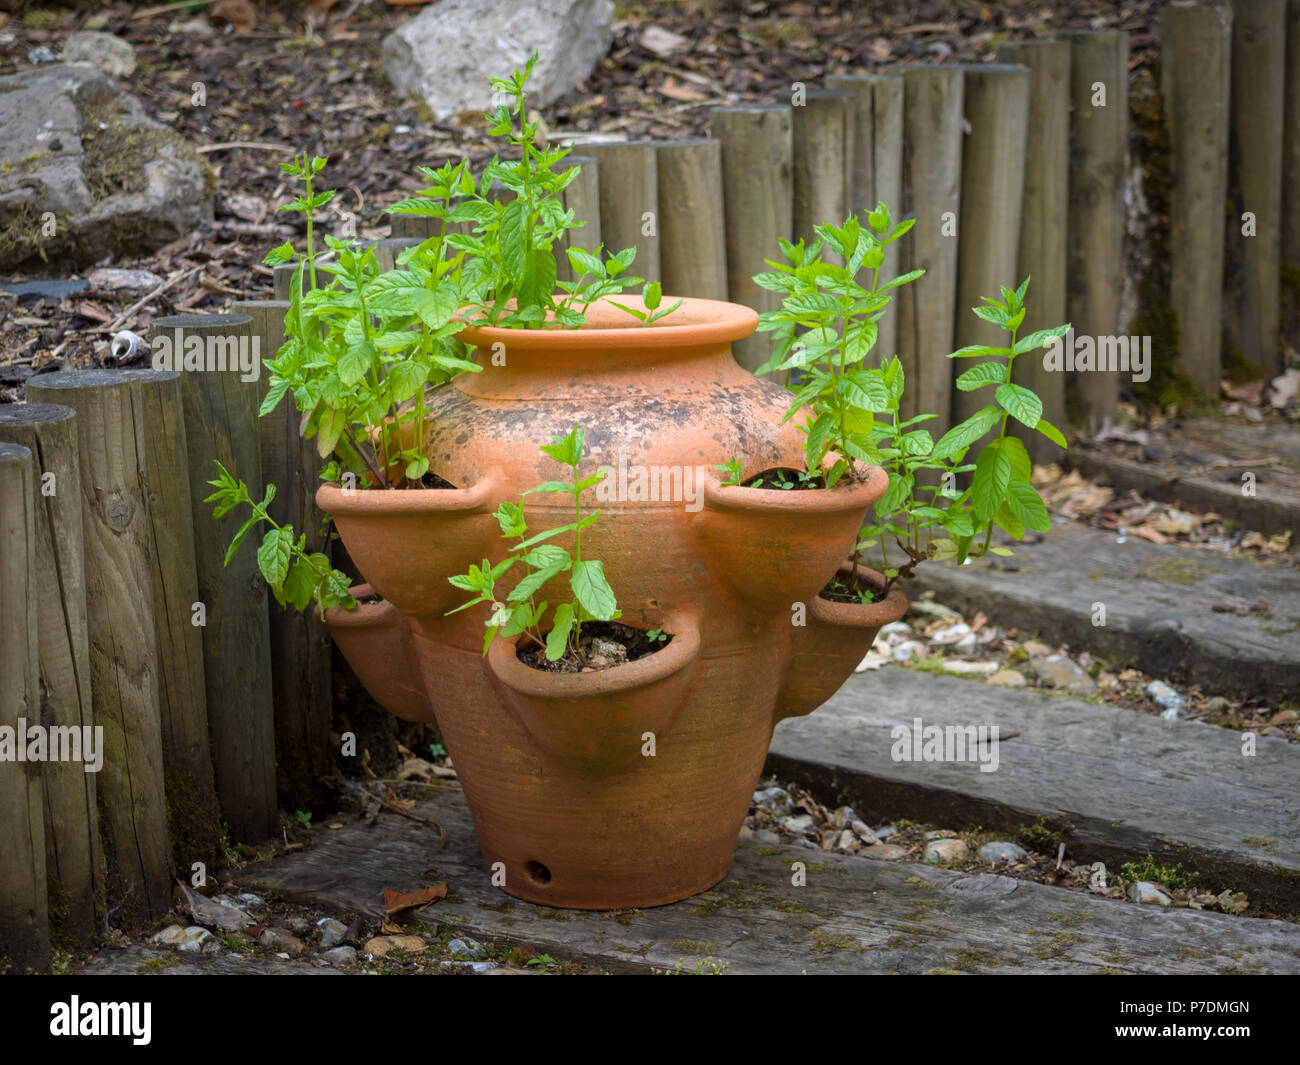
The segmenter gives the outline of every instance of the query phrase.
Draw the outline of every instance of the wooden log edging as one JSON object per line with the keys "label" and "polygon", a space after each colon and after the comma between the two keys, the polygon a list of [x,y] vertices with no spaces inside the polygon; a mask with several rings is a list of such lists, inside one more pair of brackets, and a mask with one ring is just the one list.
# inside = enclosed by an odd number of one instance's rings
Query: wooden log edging
{"label": "wooden log edging", "polygon": [[1161,86],[1170,150],[1170,301],[1178,323],[1178,364],[1208,396],[1218,396],[1223,338],[1224,228],[1217,224],[1227,198],[1229,107],[1231,86],[1232,8],[1218,4],[1162,7],[1159,13]]}
{"label": "wooden log edging", "polygon": [[[971,313],[971,308],[981,306],[984,297],[1000,298],[1000,286],[1015,288],[1022,279],[1017,272],[1023,198],[1031,74],[1027,68],[1013,65],[964,65],[964,107],[968,129],[963,150],[961,198],[963,225],[959,246],[955,347],[982,344],[998,346],[1007,344],[1005,332]],[[954,391],[952,415],[955,422],[966,419],[988,403],[988,389],[970,392]],[[975,363],[965,361],[959,371]]]}
{"label": "wooden log edging", "polygon": [[583,154],[597,159],[601,232],[606,251],[615,252],[634,245],[638,252],[629,272],[648,281],[661,281],[660,236],[657,160],[655,145],[647,141],[593,142],[583,144]]}
{"label": "wooden log edging", "polygon": [[[1128,129],[1128,34],[1124,31],[1085,31],[1063,34],[1071,46],[1071,163],[1068,232],[1068,316],[1076,335],[1098,338],[1118,335],[1124,268],[1126,153]],[[1067,376],[1067,398],[1072,384],[1078,420],[1099,422],[1113,410],[1119,395],[1119,372],[1091,371]]]}
{"label": "wooden log edging", "polygon": [[[95,772],[86,772],[86,763],[94,761],[83,742],[94,721],[90,676],[81,500],[76,415],[72,408],[36,403],[0,406],[0,443],[27,447],[33,455],[34,504],[36,539],[31,563],[45,592],[36,598],[40,680],[43,696],[40,723],[77,732],[81,760],[64,759],[47,763],[42,774],[47,883],[51,935],[57,940],[86,945],[101,931],[104,915],[104,882],[99,838]],[[16,600],[0,597],[8,610]]]}
{"label": "wooden log edging", "polygon": [[[32,451],[17,444],[0,443],[0,614],[0,726],[10,732],[16,747],[29,726],[42,724],[38,656],[38,601],[41,594],[37,572],[36,493]],[[47,901],[45,824],[41,762],[19,760],[16,750],[0,762],[0,840],[4,841],[5,856],[0,865],[0,955],[19,969],[42,969],[49,964],[49,927]]]}
{"label": "wooden log edging", "polygon": [[[330,746],[333,705],[331,674],[331,644],[327,629],[311,609],[303,612],[279,606],[268,593],[268,620],[274,716],[277,791],[281,805],[290,810],[324,811],[329,794],[329,781],[334,775]],[[277,493],[269,509],[276,522],[292,524],[297,533],[306,535],[308,551],[329,551],[329,543],[323,532],[323,515],[313,501],[322,461],[313,441],[301,437],[300,418],[291,395],[287,395],[275,410],[258,419],[263,482],[276,485]],[[284,340],[287,301],[245,301],[232,304],[232,311],[250,316],[252,332],[264,354],[277,351]],[[258,397],[264,397],[270,380],[264,369],[258,384]]]}
{"label": "wooden log edging", "polygon": [[[858,108],[856,96],[852,92],[797,88],[791,95],[793,138],[792,221],[795,239],[811,245],[815,239],[814,225],[821,223],[842,225],[850,210],[856,159],[855,128]],[[827,249],[823,251],[824,261],[844,265],[841,257]]]}
{"label": "wooden log edging", "polygon": [[62,404],[76,410],[85,568],[90,677],[95,726],[102,729],[102,766],[97,779],[101,845],[107,869],[107,923],[121,928],[143,925],[159,919],[170,907],[170,870],[159,683],[159,656],[155,618],[148,494],[146,415],[139,385],[122,371],[82,370],[39,375],[26,383],[29,401]]}
{"label": "wooden log edging", "polygon": [[937,440],[948,427],[953,375],[951,361],[945,357],[954,348],[954,324],[960,217],[961,164],[964,108],[964,78],[960,66],[897,66],[904,79],[904,125],[902,211],[896,215],[916,217],[916,225],[902,244],[901,269],[926,269],[926,275],[899,291],[898,348],[908,383],[905,418],[924,412],[939,415],[925,426]]}
{"label": "wooden log edging", "polygon": [[723,194],[721,145],[717,140],[705,138],[659,142],[656,147],[662,288],[670,296],[727,300],[728,290]]}
{"label": "wooden log edging", "polygon": [[1231,75],[1231,122],[1228,183],[1230,207],[1227,223],[1224,335],[1226,367],[1235,378],[1273,377],[1279,364],[1279,311],[1286,26],[1286,0],[1235,0],[1233,5]]}
{"label": "wooden log edging", "polygon": [[575,281],[566,250],[571,247],[594,253],[603,241],[600,212],[599,183],[599,161],[592,155],[569,155],[564,161],[565,167],[579,167],[579,173],[561,193],[560,197],[563,208],[574,211],[575,219],[584,222],[583,226],[567,231],[562,237],[556,249],[558,281]]}
{"label": "wooden log edging", "polygon": [[1286,61],[1283,148],[1282,218],[1280,260],[1282,294],[1281,305],[1283,343],[1300,352],[1300,0],[1288,0],[1285,49]]}
{"label": "wooden log edging", "polygon": [[[203,661],[217,794],[233,839],[243,842],[264,839],[274,834],[278,821],[275,781],[274,717],[266,588],[256,562],[257,535],[224,566],[223,561],[236,525],[212,519],[211,505],[203,502],[219,461],[234,475],[247,483],[252,497],[262,499],[263,483],[257,414],[259,389],[256,378],[240,379],[253,372],[251,320],[247,315],[180,315],[155,320],[150,333],[156,359],[160,340],[166,336],[177,358],[190,347],[213,357],[202,369],[183,369],[181,379],[199,596],[204,608]],[[221,368],[219,350],[240,353],[250,370]]]}
{"label": "wooden log edging", "polygon": [[[1067,41],[1006,42],[998,48],[997,59],[1030,68],[1028,128],[1019,248],[1017,257],[1016,282],[1032,278],[1027,297],[1028,310],[1021,335],[1067,322],[1067,228],[1069,185],[1070,66],[1071,49]],[[1016,360],[1013,371],[1017,382],[1034,391],[1043,402],[1043,417],[1063,431],[1066,423],[1065,374],[1046,370],[1041,353]],[[1039,433],[1030,433],[1026,444],[1033,460],[1042,463],[1057,462],[1062,450]]]}
{"label": "wooden log edging", "polygon": [[[721,142],[729,299],[764,313],[779,307],[779,295],[761,288],[751,278],[765,269],[764,260],[780,257],[778,238],[792,238],[792,109],[786,104],[772,105],[744,105],[713,109],[710,119],[710,134]],[[753,371],[769,358],[774,347],[769,334],[757,334],[732,345],[737,362]]]}

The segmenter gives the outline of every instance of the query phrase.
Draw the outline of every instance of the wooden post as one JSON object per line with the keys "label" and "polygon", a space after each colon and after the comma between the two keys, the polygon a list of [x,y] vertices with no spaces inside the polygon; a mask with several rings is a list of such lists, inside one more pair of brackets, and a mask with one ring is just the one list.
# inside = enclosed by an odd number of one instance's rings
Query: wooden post
{"label": "wooden post", "polygon": [[[1030,68],[1029,106],[1020,236],[1015,283],[1032,278],[1026,297],[1028,311],[1020,335],[1067,323],[1067,225],[1069,190],[1070,46],[1066,41],[1005,42],[997,51],[998,59]],[[1043,418],[1065,431],[1065,374],[1045,369],[1041,352],[1019,358],[1014,365],[1015,380],[1036,393],[1043,402]],[[1061,450],[1039,432],[1027,433],[1026,445],[1033,460],[1042,463],[1057,462]]]}
{"label": "wooden post", "polygon": [[583,226],[566,232],[556,249],[559,280],[572,281],[574,276],[568,261],[567,248],[573,247],[592,252],[602,243],[599,189],[599,163],[594,156],[570,155],[561,163],[563,167],[577,166],[580,172],[561,194],[561,202],[565,209],[574,211],[575,219],[585,222]]}
{"label": "wooden post", "polygon": [[41,375],[26,382],[29,401],[63,404],[76,410],[84,548],[91,688],[95,725],[103,728],[102,767],[97,777],[101,844],[107,868],[107,917],[110,925],[133,928],[159,919],[171,906],[158,653],[153,591],[151,529],[149,520],[146,416],[139,386],[123,371],[84,370]]}
{"label": "wooden post", "polygon": [[[291,810],[323,811],[334,772],[330,748],[333,701],[331,678],[331,644],[328,631],[312,610],[302,612],[282,607],[269,596],[268,602],[277,768],[276,779],[280,804]],[[313,441],[301,437],[300,418],[291,395],[286,395],[277,408],[258,419],[263,483],[274,483],[277,491],[269,511],[276,522],[291,524],[297,533],[306,535],[308,551],[328,551],[330,545],[322,532],[323,516],[313,501],[322,463]],[[251,317],[253,333],[264,352],[277,350],[283,341],[287,302],[274,301],[233,303],[232,310]],[[264,370],[259,383],[259,396],[264,395],[270,379]]]}
{"label": "wooden post", "polygon": [[[38,599],[49,594],[48,575],[39,573],[37,563],[36,494],[32,452],[19,445],[0,442],[0,616],[0,726],[10,733],[13,748],[24,742],[29,726],[42,724],[38,660]],[[14,750],[0,764],[0,837],[6,851],[0,865],[0,954],[18,969],[45,969],[50,961],[42,775],[44,766],[38,761],[18,761]]]}
{"label": "wooden post", "polygon": [[656,153],[654,144],[649,142],[618,142],[614,143],[590,143],[583,146],[584,154],[595,157],[598,163],[601,229],[606,251],[615,252],[631,246],[637,247],[637,255],[630,272],[649,281],[661,280]]}
{"label": "wooden post", "polygon": [[1170,147],[1170,301],[1177,318],[1179,340],[1178,363],[1210,397],[1218,396],[1221,373],[1224,231],[1218,222],[1227,196],[1228,124],[1231,83],[1232,8],[1217,4],[1189,6],[1168,5],[1159,9],[1161,88]]}
{"label": "wooden post", "polygon": [[[820,222],[840,226],[849,214],[856,150],[854,137],[855,131],[856,99],[852,93],[812,89],[792,92],[793,134],[793,225],[795,238],[811,244],[815,237],[814,226]],[[823,254],[826,261],[842,265],[842,258],[828,250]]]}
{"label": "wooden post", "polygon": [[954,348],[954,307],[956,292],[961,173],[964,79],[960,66],[905,66],[901,68],[904,79],[903,215],[917,218],[911,233],[901,241],[901,269],[926,269],[925,276],[899,290],[899,350],[908,382],[905,413],[908,418],[918,413],[935,413],[938,417],[925,425],[937,439],[950,425],[950,398],[953,376],[951,362],[946,356]]}
{"label": "wooden post", "polygon": [[728,292],[722,180],[721,143],[712,139],[699,138],[662,142],[656,146],[662,283],[664,292],[673,296],[726,300]]}
{"label": "wooden post", "polygon": [[[0,406],[0,444],[26,446],[34,456],[35,572],[40,575],[42,594],[36,598],[40,680],[44,700],[39,718],[50,726],[80,730],[94,725],[90,677],[79,463],[76,416],[72,408],[38,403]],[[50,931],[56,937],[84,946],[103,929],[104,887],[99,839],[95,773],[85,772],[85,761],[60,760],[47,763],[43,773],[45,865],[49,888]],[[0,596],[0,602],[16,602]]]}
{"label": "wooden post", "polygon": [[[1126,144],[1128,128],[1128,34],[1123,31],[1067,33],[1071,48],[1072,143],[1068,232],[1068,317],[1077,335],[1098,338],[1118,335],[1124,266],[1125,208],[1124,201]],[[1119,373],[1082,370],[1067,378],[1067,397],[1072,384],[1081,418],[1098,422],[1113,411],[1119,395]]]}
{"label": "wooden post", "polygon": [[[255,560],[260,534],[254,537],[224,566],[227,545],[237,526],[232,519],[219,522],[212,518],[211,505],[203,502],[218,459],[233,475],[247,483],[253,498],[261,499],[263,484],[257,417],[259,386],[234,362],[244,362],[253,373],[251,321],[247,315],[181,315],[155,320],[150,335],[156,359],[161,338],[167,338],[179,369],[189,350],[208,356],[210,369],[183,368],[181,387],[187,441],[199,593],[206,614],[203,634],[204,666],[217,795],[234,839],[241,841],[261,840],[276,832],[274,718],[266,590]],[[226,366],[222,369],[219,349],[226,351]]]}
{"label": "wooden post", "polygon": [[[783,105],[744,105],[713,109],[710,120],[710,134],[721,142],[729,298],[761,312],[777,309],[779,296],[754,284],[752,276],[768,269],[764,264],[767,259],[783,260],[777,238],[792,238],[792,108]],[[732,344],[737,362],[751,370],[757,369],[772,355],[773,345],[770,334],[763,333]]]}
{"label": "wooden post", "polygon": [[[1029,105],[1030,71],[1025,67],[989,64],[964,66],[964,109],[968,128],[961,165],[962,180],[961,193],[962,223],[959,258],[955,347],[979,344],[1006,345],[1007,334],[970,312],[987,296],[1000,298],[1000,285],[1015,289],[1022,279],[1017,274]],[[989,388],[971,392],[954,390],[953,419],[962,421],[992,401]],[[963,360],[953,368],[957,374],[976,364],[976,360]]]}
{"label": "wooden post", "polygon": [[[865,215],[883,201],[898,218],[902,210],[901,192],[903,89],[903,78],[896,74],[869,74],[865,75],[836,75],[826,78],[827,88],[854,93],[857,101],[855,117],[853,173],[849,207],[865,225]],[[892,303],[878,323],[875,363],[897,352],[897,308]],[[899,246],[896,241],[885,249],[881,270],[882,279],[899,275]]]}
{"label": "wooden post", "polygon": [[[287,302],[291,300],[292,288],[292,280],[297,263],[284,263],[275,267],[273,272],[274,300]],[[309,287],[305,282],[304,288]]]}
{"label": "wooden post", "polygon": [[1280,260],[1282,294],[1281,303],[1283,344],[1300,352],[1300,0],[1288,0],[1286,38],[1285,128],[1283,137],[1284,163]]}
{"label": "wooden post", "polygon": [[434,234],[434,224],[436,220],[428,216],[404,214],[390,214],[390,238],[413,238],[421,242]]}
{"label": "wooden post", "polygon": [[1227,224],[1227,267],[1225,275],[1225,357],[1233,377],[1272,378],[1279,366],[1279,303],[1285,70],[1286,0],[1236,0],[1233,6],[1231,74],[1232,89],[1229,163],[1229,216]]}
{"label": "wooden post", "polygon": [[[375,242],[374,249],[377,263],[382,272],[387,272],[397,268],[397,258],[406,248],[417,246],[423,242],[419,239],[412,237],[391,237]],[[264,357],[274,357],[273,349],[264,348]],[[251,302],[253,301],[237,301],[237,305]]]}
{"label": "wooden post", "polygon": [[211,871],[220,857],[221,823],[214,780],[203,650],[203,632],[198,614],[201,604],[195,558],[194,493],[200,500],[210,492],[205,484],[191,484],[180,375],[176,371],[150,370],[118,371],[139,386],[144,417],[155,626],[159,653],[159,690],[169,831],[175,870],[186,874],[198,861]]}

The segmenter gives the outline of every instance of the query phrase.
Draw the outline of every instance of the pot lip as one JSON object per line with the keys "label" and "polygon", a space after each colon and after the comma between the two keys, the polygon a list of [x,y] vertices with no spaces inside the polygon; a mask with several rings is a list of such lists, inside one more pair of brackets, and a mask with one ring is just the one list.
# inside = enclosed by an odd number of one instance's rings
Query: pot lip
{"label": "pot lip", "polygon": [[[619,324],[571,329],[513,329],[490,326],[468,326],[455,336],[473,346],[486,347],[501,341],[510,350],[586,352],[631,346],[641,349],[689,348],[728,343],[748,337],[755,332],[759,319],[758,312],[739,304],[718,300],[664,295],[660,306],[670,306],[681,297],[683,305],[666,318],[649,326],[643,326],[632,317],[614,307],[612,296],[597,301],[588,312],[588,319]],[[640,302],[640,296],[627,295],[618,298],[625,302]]]}
{"label": "pot lip", "polygon": [[[895,585],[883,601],[868,604],[835,602],[817,595],[812,602],[811,614],[819,621],[826,624],[858,628],[879,627],[901,619],[907,611],[908,600],[901,588]],[[882,588],[885,583],[884,575],[859,563],[856,574],[878,588]],[[851,564],[847,560],[837,569],[837,574],[851,571]]]}
{"label": "pot lip", "polygon": [[604,670],[587,673],[552,673],[531,668],[519,660],[515,651],[519,636],[495,639],[488,651],[488,663],[496,677],[507,687],[526,697],[571,700],[605,697],[647,687],[689,667],[699,656],[701,642],[698,627],[685,618],[665,622],[665,627],[675,627],[672,641],[663,649],[635,661]]}
{"label": "pot lip", "polygon": [[315,612],[330,628],[361,628],[387,626],[400,614],[391,602],[381,597],[379,602],[364,603],[359,601],[364,597],[377,594],[369,583],[360,583],[350,586],[349,593],[358,601],[356,607],[350,610],[342,606],[333,606],[322,612],[318,605]]}
{"label": "pot lip", "polygon": [[371,515],[472,512],[486,509],[495,487],[496,473],[494,469],[469,488],[405,489],[382,489],[368,488],[344,489],[333,483],[324,483],[316,490],[315,503],[324,511],[332,515]]}
{"label": "pot lip", "polygon": [[878,466],[867,466],[865,480],[829,489],[791,491],[779,489],[745,488],[737,485],[723,485],[716,475],[709,475],[704,482],[704,498],[707,509],[739,512],[828,514],[865,509],[883,495],[889,484],[888,472]]}

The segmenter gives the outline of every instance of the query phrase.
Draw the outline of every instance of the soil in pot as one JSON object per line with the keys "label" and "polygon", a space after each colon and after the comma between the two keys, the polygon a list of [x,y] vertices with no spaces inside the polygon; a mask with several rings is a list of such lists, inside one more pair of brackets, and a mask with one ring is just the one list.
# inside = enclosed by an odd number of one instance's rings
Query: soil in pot
{"label": "soil in pot", "polygon": [[826,584],[819,594],[820,598],[834,602],[860,604],[882,602],[887,595],[879,588],[865,581],[859,576],[848,576],[842,570]]}
{"label": "soil in pot", "polygon": [[820,490],[826,487],[825,481],[822,475],[811,475],[805,470],[783,467],[776,467],[762,472],[744,482],[743,487],[782,490]]}
{"label": "soil in pot", "polygon": [[660,638],[652,638],[649,633],[617,622],[588,621],[583,623],[580,650],[569,648],[561,658],[551,662],[546,658],[544,650],[533,645],[518,649],[517,657],[528,666],[545,672],[574,673],[608,669],[646,657],[667,647],[672,639],[672,635],[653,630]]}

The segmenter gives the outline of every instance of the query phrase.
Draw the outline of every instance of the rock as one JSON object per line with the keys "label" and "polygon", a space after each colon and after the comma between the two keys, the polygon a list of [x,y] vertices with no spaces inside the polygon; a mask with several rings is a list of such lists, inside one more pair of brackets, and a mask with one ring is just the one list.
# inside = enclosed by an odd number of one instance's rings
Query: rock
{"label": "rock", "polygon": [[1067,656],[1058,654],[1050,654],[1037,663],[1035,667],[1041,680],[1049,687],[1063,689],[1077,695],[1088,695],[1097,691],[1097,684],[1087,672]]}
{"label": "rock", "polygon": [[947,839],[934,839],[925,844],[922,855],[922,861],[931,864],[946,864],[964,859],[968,856],[968,848],[963,840],[952,838]]}
{"label": "rock", "polygon": [[957,834],[954,830],[932,830],[924,833],[923,840],[928,842],[932,840],[956,838]]}
{"label": "rock", "polygon": [[331,965],[337,968],[355,968],[358,958],[355,947],[343,945],[335,947],[319,955]]}
{"label": "rock", "polygon": [[1167,720],[1177,720],[1186,704],[1185,700],[1177,691],[1167,684],[1159,680],[1150,682],[1146,687],[1144,692],[1166,711],[1160,716]]}
{"label": "rock", "polygon": [[311,922],[306,918],[300,915],[295,914],[285,918],[284,923],[285,927],[295,933],[302,934],[308,933],[312,927]]}
{"label": "rock", "polygon": [[944,662],[944,671],[955,675],[989,677],[1000,671],[997,662],[975,662],[958,660]]}
{"label": "rock", "polygon": [[338,920],[331,918],[323,918],[317,922],[317,926],[321,931],[320,947],[322,951],[328,951],[341,943],[347,932],[347,927]]}
{"label": "rock", "polygon": [[55,305],[64,299],[83,291],[89,286],[85,280],[35,280],[22,282],[9,282],[0,284],[0,290],[16,295],[21,306],[30,306],[42,301]]}
{"label": "rock", "polygon": [[878,637],[904,636],[908,636],[912,634],[913,630],[912,626],[905,622],[901,621],[895,621],[882,626],[878,633]]}
{"label": "rock", "polygon": [[776,846],[781,844],[781,837],[774,831],[764,829],[756,832],[754,835],[755,842],[764,846]]}
{"label": "rock", "polygon": [[613,0],[540,0],[524,5],[511,0],[443,0],[400,25],[382,41],[381,59],[384,72],[400,95],[423,99],[439,121],[462,112],[483,112],[495,104],[487,75],[506,77],[513,68],[522,67],[533,52],[540,56],[528,84],[530,104],[547,106],[584,80],[608,51],[613,38],[611,23],[615,7]]}
{"label": "rock", "polygon": [[930,641],[934,644],[945,646],[955,645],[969,636],[974,636],[970,626],[963,622],[958,622],[939,629],[930,636]]}
{"label": "rock", "polygon": [[366,942],[363,949],[367,955],[378,958],[382,958],[395,951],[410,953],[417,953],[423,951],[427,945],[421,937],[414,935],[377,936]]}
{"label": "rock", "polygon": [[1231,711],[1234,707],[1233,702],[1225,697],[1218,696],[1208,699],[1206,706],[1206,710],[1211,713],[1221,714]]}
{"label": "rock", "polygon": [[830,827],[840,830],[858,817],[852,807],[845,805],[837,808],[830,814],[829,823]]}
{"label": "rock", "polygon": [[497,963],[489,961],[472,961],[457,963],[461,967],[477,974],[482,974],[489,973],[497,968]]}
{"label": "rock", "polygon": [[1273,715],[1269,720],[1270,726],[1280,726],[1292,724],[1300,720],[1300,716],[1295,709],[1284,709]]}
{"label": "rock", "polygon": [[54,63],[58,59],[53,50],[46,46],[42,45],[29,50],[27,56],[28,62],[34,65]]}
{"label": "rock", "polygon": [[451,940],[448,944],[448,950],[452,957],[475,960],[487,958],[487,950],[477,941],[467,937],[459,937]]}
{"label": "rock", "polygon": [[616,641],[600,638],[594,638],[591,645],[593,653],[605,658],[612,664],[619,664],[627,661],[627,650],[624,644]]}
{"label": "rock", "polygon": [[1011,864],[1019,861],[1027,856],[1027,852],[1021,847],[1013,842],[1001,841],[994,841],[985,844],[978,849],[978,856],[981,860],[996,864],[1001,863]]}
{"label": "rock", "polygon": [[214,954],[220,951],[220,943],[208,929],[197,926],[182,927],[176,924],[163,929],[151,937],[148,942],[156,946],[167,946],[188,953]]}
{"label": "rock", "polygon": [[63,60],[68,63],[89,63],[112,77],[127,77],[135,71],[136,63],[133,46],[127,41],[111,33],[91,31],[79,31],[69,36],[63,47]]}
{"label": "rock", "polygon": [[945,605],[931,600],[919,599],[909,603],[909,608],[912,612],[937,617],[949,618],[955,621],[962,620],[959,612]]}
{"label": "rock", "polygon": [[865,823],[859,820],[854,820],[850,822],[850,828],[854,833],[864,844],[871,845],[877,844],[881,838],[878,834],[873,832]]}
{"label": "rock", "polygon": [[814,821],[811,815],[804,814],[796,816],[791,816],[779,819],[779,823],[784,830],[795,835],[801,835],[814,829]]}
{"label": "rock", "polygon": [[262,898],[253,893],[246,892],[240,894],[237,898],[238,903],[245,908],[249,908],[261,906],[265,904]]}
{"label": "rock", "polygon": [[306,948],[302,941],[292,934],[284,929],[271,927],[264,930],[258,938],[259,945],[269,950],[285,953],[294,956],[304,953]]}
{"label": "rock", "polygon": [[918,641],[910,640],[893,646],[890,652],[895,661],[902,663],[909,661],[913,656],[924,656],[925,646]]}
{"label": "rock", "polygon": [[897,827],[891,824],[883,826],[877,829],[873,830],[875,835],[879,840],[883,840],[897,833],[898,831]]}
{"label": "rock", "polygon": [[868,651],[855,669],[855,673],[859,673],[878,670],[884,666],[890,664],[892,660],[891,656],[874,651]]}
{"label": "rock", "polygon": [[147,117],[140,103],[100,70],[84,64],[58,64],[0,77],[0,269],[16,266],[36,254],[85,261],[154,249],[212,221],[210,173],[192,147],[175,132]]}
{"label": "rock", "polygon": [[1044,657],[1048,656],[1051,652],[1051,648],[1045,644],[1035,640],[1027,640],[1021,646],[1025,653],[1032,659]]}
{"label": "rock", "polygon": [[859,853],[868,857],[882,860],[895,861],[908,857],[908,849],[898,845],[884,843],[866,847]]}
{"label": "rock", "polygon": [[778,786],[773,786],[755,791],[753,797],[753,805],[766,807],[776,817],[781,817],[789,814],[793,808],[793,798],[788,792]]}
{"label": "rock", "polygon": [[1222,912],[1233,915],[1239,915],[1245,912],[1249,905],[1248,896],[1244,893],[1235,893],[1230,890],[1225,890],[1216,899],[1219,908]]}
{"label": "rock", "polygon": [[97,291],[139,295],[149,292],[163,284],[162,278],[148,270],[103,268],[92,271],[86,278],[89,287]]}
{"label": "rock", "polygon": [[838,837],[834,843],[834,848],[842,851],[847,850],[858,850],[862,845],[862,843],[851,829],[844,829],[838,833]]}
{"label": "rock", "polygon": [[1012,669],[999,669],[988,678],[988,683],[1009,688],[1022,688],[1026,686],[1026,680],[1020,672]]}
{"label": "rock", "polygon": [[754,830],[746,825],[742,825],[739,832],[738,837],[739,840],[748,840],[754,838]]}
{"label": "rock", "polygon": [[1118,682],[1117,676],[1113,673],[1103,670],[1097,674],[1096,680],[1100,688],[1107,689],[1115,687]]}
{"label": "rock", "polygon": [[1165,888],[1155,883],[1144,881],[1138,881],[1129,887],[1128,896],[1131,901],[1142,904],[1153,904],[1168,907],[1172,902],[1172,896]]}

